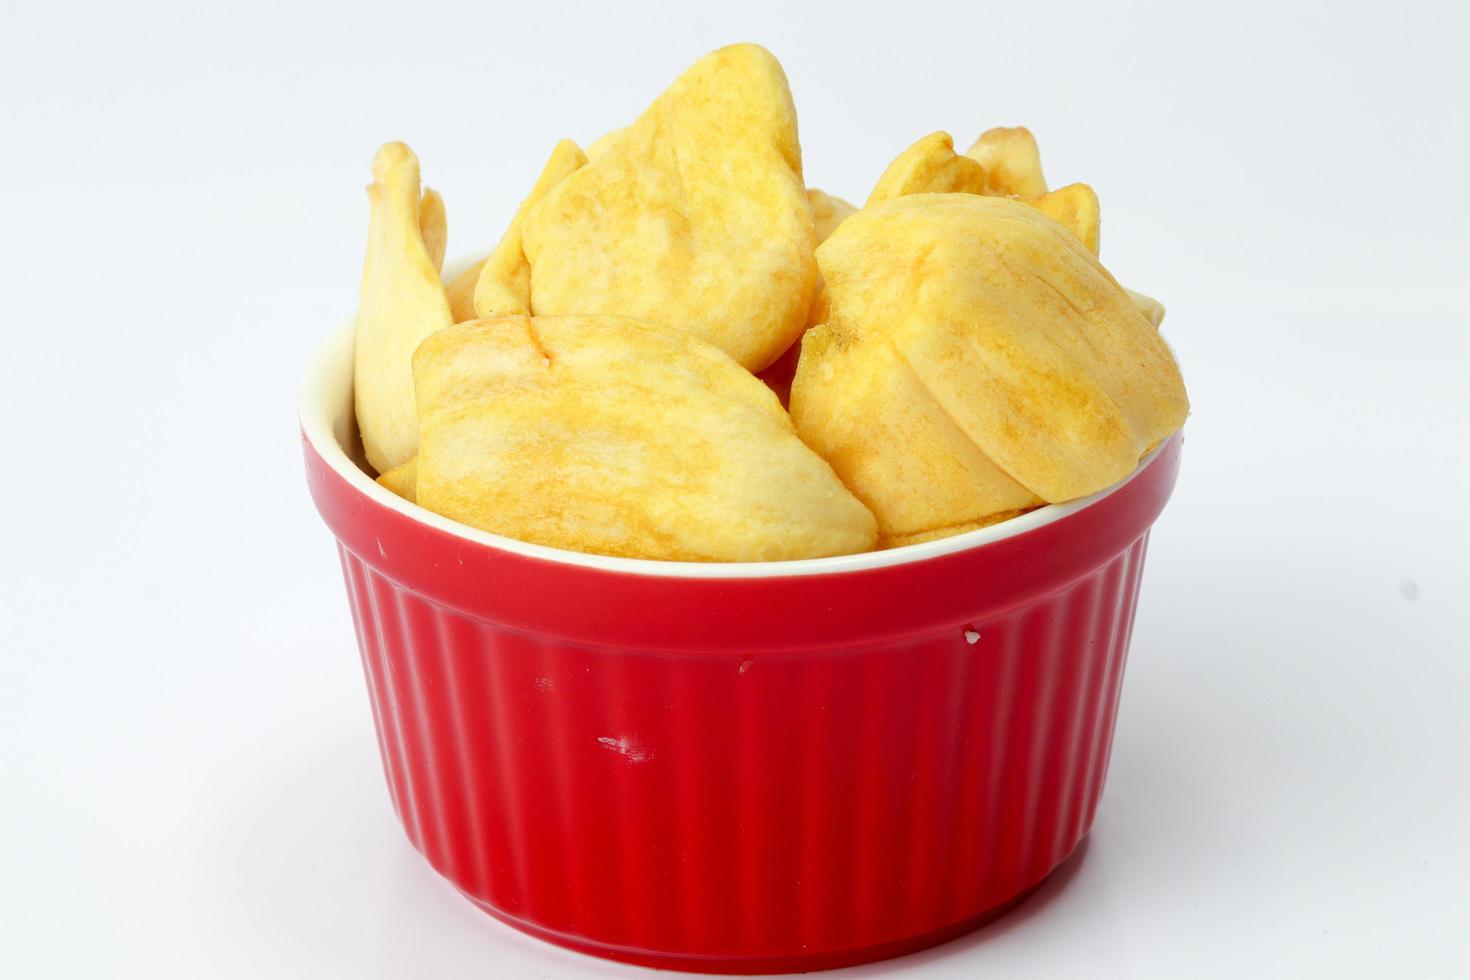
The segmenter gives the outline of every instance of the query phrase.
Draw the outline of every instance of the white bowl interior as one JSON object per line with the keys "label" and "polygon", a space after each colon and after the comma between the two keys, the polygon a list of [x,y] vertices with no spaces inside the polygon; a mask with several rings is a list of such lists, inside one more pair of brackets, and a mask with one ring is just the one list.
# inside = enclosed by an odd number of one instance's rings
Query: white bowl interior
{"label": "white bowl interior", "polygon": [[[319,455],[351,485],[374,500],[417,521],[473,542],[544,560],[631,574],[699,578],[742,578],[796,576],[850,572],[907,563],[963,551],[1041,527],[1079,511],[1120,488],[1150,464],[1158,453],[1157,447],[1128,478],[1099,493],[1062,504],[1047,505],[1004,522],[941,539],[885,550],[845,556],[772,562],[719,563],[679,562],[624,558],[580,553],[529,543],[475,529],[412,504],[377,484],[364,465],[354,416],[352,378],[355,318],[349,318],[323,343],[308,373],[301,393],[300,418],[303,431]],[[454,274],[453,266],[446,268],[446,279]]]}

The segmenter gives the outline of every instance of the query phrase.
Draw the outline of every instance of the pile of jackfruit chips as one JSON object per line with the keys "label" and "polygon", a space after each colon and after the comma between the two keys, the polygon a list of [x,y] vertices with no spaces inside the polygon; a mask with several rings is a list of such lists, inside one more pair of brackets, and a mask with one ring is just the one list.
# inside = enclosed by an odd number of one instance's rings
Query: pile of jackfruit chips
{"label": "pile of jackfruit chips", "polygon": [[687,561],[774,561],[855,553],[952,535],[1106,488],[1134,471],[1140,457],[1183,424],[1189,408],[1176,361],[1158,333],[1163,307],[1120,286],[1098,261],[1099,199],[1084,183],[1048,191],[1034,138],[1023,128],[991,129],[962,155],[943,131],[917,140],[882,173],[861,209],[805,185],[792,95],[780,64],[764,48],[744,43],[715,51],[686,70],[635,122],[588,145],[560,142],[489,256],[444,282],[446,219],[442,198],[421,186],[418,161],[403,143],[386,144],[373,160],[370,230],[355,337],[355,408],[366,458],[385,486],[418,505],[475,528],[552,547],[614,556]]}

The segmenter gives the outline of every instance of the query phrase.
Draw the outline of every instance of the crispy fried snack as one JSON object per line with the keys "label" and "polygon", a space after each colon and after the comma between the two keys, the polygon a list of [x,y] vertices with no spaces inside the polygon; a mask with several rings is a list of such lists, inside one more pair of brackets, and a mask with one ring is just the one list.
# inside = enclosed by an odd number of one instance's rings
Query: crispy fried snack
{"label": "crispy fried snack", "polygon": [[377,482],[395,494],[411,502],[416,502],[417,468],[417,455],[406,462],[383,473],[377,478]]}
{"label": "crispy fried snack", "polygon": [[589,161],[594,161],[600,158],[627,132],[630,127],[623,127],[607,132],[587,146],[585,153]]}
{"label": "crispy fried snack", "polygon": [[420,233],[432,264],[436,272],[442,274],[447,244],[447,215],[442,197],[436,191],[425,187],[420,201],[419,222]]}
{"label": "crispy fried snack", "polygon": [[991,129],[982,134],[966,152],[966,156],[978,162],[985,170],[987,181],[985,193],[1000,196],[1037,197],[1048,192],[1042,170],[1039,149],[1031,132],[1024,127],[1002,127]]}
{"label": "crispy fried snack", "polygon": [[[1039,150],[1032,134],[1025,127],[991,129],[981,136],[966,154],[987,165],[988,180],[985,194],[1016,195],[1068,229],[1096,255],[1100,249],[1100,206],[1096,193],[1089,185],[1077,183],[1047,193],[1042,175]],[[1156,329],[1164,319],[1164,307],[1160,302],[1146,295],[1125,289],[1139,311]]]}
{"label": "crispy fried snack", "polygon": [[[855,206],[842,199],[811,187],[806,192],[812,209],[818,243],[827,239],[843,220],[858,210]],[[775,361],[757,373],[758,377],[775,392],[784,407],[788,404],[791,384],[800,354],[801,337],[797,338]],[[815,318],[823,308],[820,304],[821,281],[818,275],[812,306],[808,316],[808,325],[818,322]]]}
{"label": "crispy fried snack", "polygon": [[671,85],[626,132],[612,141],[594,162],[565,179],[527,213],[522,230],[523,249],[530,265],[530,308],[537,315],[602,312],[695,331],[753,371],[766,366],[783,352],[804,327],[815,280],[813,219],[803,186],[795,113],[785,75],[772,55],[756,45],[742,44],[718,50],[700,60]]}
{"label": "crispy fried snack", "polygon": [[[950,134],[936,131],[915,143],[896,158],[883,173],[868,200],[868,204],[913,194],[930,193],[965,193],[1007,196],[1020,195],[1020,199],[1041,211],[1071,231],[1094,252],[1098,251],[1100,216],[1099,202],[1091,186],[1076,184],[1045,193],[1037,145],[1027,129],[991,129],[979,139],[966,156],[956,155]],[[1042,188],[1040,193],[1020,193],[1015,187]],[[996,172],[992,173],[976,160],[986,158]]]}
{"label": "crispy fried snack", "polygon": [[808,201],[811,208],[814,222],[815,240],[818,244],[826,240],[843,220],[859,209],[843,199],[814,188],[807,188]]}
{"label": "crispy fried snack", "polygon": [[880,546],[891,546],[900,539],[967,522],[979,525],[1043,503],[1038,497],[1004,473],[949,418],[882,332],[862,333],[834,325],[820,325],[805,332],[791,409],[798,432],[836,471],[879,520]]}
{"label": "crispy fried snack", "polygon": [[[981,495],[1000,513],[1027,505],[1026,500],[1065,501],[1105,488],[1130,473],[1145,450],[1180,427],[1189,407],[1173,354],[1091,252],[1063,228],[1019,200],[963,194],[912,195],[870,206],[850,218],[818,251],[828,305],[825,330],[808,333],[792,390],[791,413],[801,435],[825,456],[851,489],[874,510],[887,537],[909,536],[989,518],[960,502]],[[872,412],[883,437],[862,438],[841,421],[856,409]],[[927,495],[930,506],[907,499]]]}
{"label": "crispy fried snack", "polygon": [[698,561],[764,561],[851,553],[871,549],[877,536],[873,516],[841,484],[828,465],[802,443],[771,392],[722,352],[689,333],[609,316],[503,317],[457,325],[428,338],[414,357],[421,430],[416,489],[419,504],[463,523],[519,539],[579,551],[630,557]]}
{"label": "crispy fried snack", "polygon": [[1125,292],[1138,310],[1156,329],[1160,327],[1165,317],[1165,307],[1161,302],[1152,297],[1125,287]]}
{"label": "crispy fried snack", "polygon": [[1035,197],[1021,198],[1024,202],[1036,208],[1067,229],[1094,254],[1099,253],[1100,239],[1100,205],[1096,194],[1090,186],[1079,182]]}
{"label": "crispy fried snack", "polygon": [[868,205],[906,195],[922,193],[985,193],[988,187],[985,168],[969,157],[957,155],[954,151],[952,136],[942,131],[930,134],[913,144],[896,158],[881,175],[867,201]]}
{"label": "crispy fried snack", "polygon": [[522,229],[528,213],[556,186],[587,163],[587,158],[573,141],[564,140],[557,144],[527,197],[518,208],[509,227],[492,253],[482,267],[474,292],[474,309],[478,317],[529,313],[531,309],[531,269],[523,250]]}
{"label": "crispy fried snack", "polygon": [[[404,143],[388,143],[379,150],[372,164],[374,180],[369,189],[370,227],[362,281],[356,335],[354,381],[356,415],[368,462],[381,473],[411,458],[418,447],[411,356],[423,338],[453,322],[434,256],[426,243],[420,216],[425,213],[442,260],[443,209],[435,194],[424,208],[420,193],[418,160]],[[439,231],[433,231],[437,213]]]}
{"label": "crispy fried snack", "polygon": [[456,323],[478,318],[474,308],[474,294],[483,269],[489,260],[488,256],[471,265],[449,282],[445,287],[453,318]]}

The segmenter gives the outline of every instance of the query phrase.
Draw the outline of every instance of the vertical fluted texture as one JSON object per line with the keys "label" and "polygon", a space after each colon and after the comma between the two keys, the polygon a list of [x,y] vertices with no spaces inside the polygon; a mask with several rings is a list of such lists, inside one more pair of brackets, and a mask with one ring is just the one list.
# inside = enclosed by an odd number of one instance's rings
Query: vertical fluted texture
{"label": "vertical fluted texture", "polygon": [[1147,536],[1067,589],[990,622],[957,623],[946,633],[847,649],[686,656],[570,646],[497,628],[424,600],[344,549],[342,558],[390,795],[411,841],[435,867],[484,907],[518,926],[571,945],[661,964],[756,970],[826,965],[859,950],[921,940],[976,920],[1036,884],[1071,852],[1090,826],[1102,789]]}

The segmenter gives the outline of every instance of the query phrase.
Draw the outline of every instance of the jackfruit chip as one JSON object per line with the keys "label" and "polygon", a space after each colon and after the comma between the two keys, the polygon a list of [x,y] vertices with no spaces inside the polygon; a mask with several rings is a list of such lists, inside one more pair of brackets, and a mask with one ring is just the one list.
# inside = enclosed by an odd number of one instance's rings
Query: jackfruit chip
{"label": "jackfruit chip", "polygon": [[417,468],[417,455],[406,462],[383,473],[377,478],[377,482],[395,494],[410,502],[416,502]]}
{"label": "jackfruit chip", "polygon": [[436,273],[442,273],[447,244],[447,217],[442,197],[434,190],[425,187],[420,202],[419,221],[420,233]]}
{"label": "jackfruit chip", "polygon": [[842,199],[814,188],[808,188],[807,194],[814,221],[815,239],[817,243],[824,242],[844,219],[857,211],[857,207]]}
{"label": "jackfruit chip", "polygon": [[629,127],[622,127],[607,132],[587,146],[585,153],[589,162],[600,158],[626,133]]}
{"label": "jackfruit chip", "polygon": [[872,549],[877,536],[873,516],[841,484],[828,465],[802,442],[771,392],[725,354],[692,334],[611,316],[503,317],[458,324],[427,339],[414,357],[421,427],[416,489],[419,504],[447,517],[492,532],[559,548],[626,557],[698,561],[765,561],[843,554]]}
{"label": "jackfruit chip", "polygon": [[1125,287],[1125,292],[1138,310],[1148,321],[1156,329],[1160,327],[1165,317],[1165,307],[1160,301],[1152,297]]}
{"label": "jackfruit chip", "polygon": [[[810,187],[807,193],[813,212],[817,241],[824,241],[844,219],[859,210],[855,206],[842,199]],[[800,354],[801,337],[799,336],[775,361],[757,372],[756,376],[775,392],[784,408],[789,402],[790,388]],[[824,308],[820,303],[821,281],[818,275],[807,323],[811,325],[818,322]]]}
{"label": "jackfruit chip", "polygon": [[824,324],[806,331],[791,396],[791,413],[798,432],[840,475],[845,485],[875,513],[882,543],[942,528],[983,521],[992,515],[1023,510],[1043,503],[1038,497],[1004,473],[949,418],[882,332],[851,333]]}
{"label": "jackfruit chip", "polygon": [[803,185],[795,113],[784,73],[770,53],[755,45],[740,44],[718,50],[700,60],[671,85],[598,159],[561,182],[527,214],[521,236],[530,267],[530,309],[537,315],[596,313],[630,316],[651,323],[692,330],[755,371],[777,358],[804,328],[815,281],[813,218]]}
{"label": "jackfruit chip", "polygon": [[1034,207],[1067,229],[1094,254],[1099,253],[1100,237],[1100,207],[1096,193],[1087,184],[1075,183],[1036,197],[1022,198],[1024,202]]}
{"label": "jackfruit chip", "polygon": [[897,157],[881,175],[867,201],[868,205],[902,196],[921,193],[966,193],[981,194],[987,190],[986,170],[972,158],[955,154],[951,135],[942,131],[933,133],[917,141]]}
{"label": "jackfruit chip", "polygon": [[478,318],[474,306],[474,295],[482,271],[489,260],[488,257],[474,263],[449,282],[445,288],[453,319],[456,323]]}
{"label": "jackfruit chip", "polygon": [[[933,419],[937,410],[1004,474],[1043,501],[1064,501],[1105,488],[1130,473],[1145,450],[1181,426],[1189,407],[1172,353],[1086,246],[1060,226],[1019,200],[964,194],[911,195],[867,207],[846,221],[818,251],[832,336],[858,338],[845,358],[802,357],[792,389],[792,411],[803,437],[813,446],[840,445],[844,435],[831,420],[865,383],[863,371],[886,377],[894,372],[892,354],[913,373],[914,385],[887,380],[892,415],[906,410]],[[902,474],[911,448],[905,443],[873,440],[868,470]],[[878,520],[898,534],[917,532],[892,505],[879,509]],[[828,457],[844,480],[858,488],[859,471],[840,454]]]}
{"label": "jackfruit chip", "polygon": [[1042,171],[1039,149],[1033,135],[1024,127],[1002,127],[989,130],[982,134],[966,152],[966,156],[980,163],[987,175],[986,193],[1001,196],[1037,197],[1047,192],[1047,187]]}
{"label": "jackfruit chip", "polygon": [[483,266],[474,291],[474,307],[478,317],[530,313],[531,270],[523,250],[523,227],[528,213],[554,188],[574,172],[586,165],[587,159],[578,146],[570,140],[563,140],[557,144],[527,197],[518,208],[507,230]]}
{"label": "jackfruit chip", "polygon": [[416,452],[418,432],[416,423],[411,357],[421,340],[453,322],[442,282],[420,227],[421,198],[418,160],[404,143],[388,143],[379,150],[373,162],[373,183],[369,188],[370,224],[357,321],[354,362],[354,396],[356,416],[368,461],[380,474],[409,459]]}

